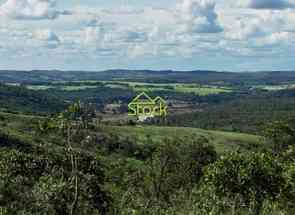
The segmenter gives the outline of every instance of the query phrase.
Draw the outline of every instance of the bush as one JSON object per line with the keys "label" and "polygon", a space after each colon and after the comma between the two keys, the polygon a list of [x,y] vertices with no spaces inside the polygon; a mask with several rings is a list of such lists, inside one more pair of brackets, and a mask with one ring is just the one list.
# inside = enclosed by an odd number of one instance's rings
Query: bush
{"label": "bush", "polygon": [[[60,152],[60,154],[43,153],[35,154],[36,153],[28,154],[23,153],[13,150],[0,150],[0,206],[6,209],[9,214],[17,214],[21,212],[21,214],[58,214],[63,215],[70,214],[70,209],[75,197],[75,189],[78,189],[77,204],[73,214],[107,214],[111,203],[111,199],[107,192],[103,189],[104,181],[104,174],[99,160],[86,154],[75,152],[77,163],[77,172],[72,171],[71,157],[65,152]],[[77,184],[75,181],[75,175],[77,175]]]}
{"label": "bush", "polygon": [[203,168],[216,160],[217,156],[213,146],[208,145],[206,139],[200,139],[189,143],[185,143],[180,140],[167,140],[162,144],[156,148],[152,156],[144,161],[144,169],[141,164],[137,170],[130,175],[123,178],[128,177],[127,185],[129,185],[127,194],[122,191],[128,201],[124,201],[121,206],[121,208],[127,211],[134,210],[138,213],[157,214],[174,213],[178,210],[182,211],[184,206],[190,197],[192,189],[197,185],[203,175]]}
{"label": "bush", "polygon": [[213,164],[207,169],[204,179],[204,185],[212,194],[209,198],[216,199],[223,204],[219,205],[224,209],[238,211],[246,208],[251,211],[252,214],[261,214],[263,205],[266,201],[272,202],[276,202],[280,197],[285,181],[282,175],[283,169],[280,163],[272,155],[266,154],[260,154],[256,153],[246,154],[230,153],[230,154],[222,158]]}

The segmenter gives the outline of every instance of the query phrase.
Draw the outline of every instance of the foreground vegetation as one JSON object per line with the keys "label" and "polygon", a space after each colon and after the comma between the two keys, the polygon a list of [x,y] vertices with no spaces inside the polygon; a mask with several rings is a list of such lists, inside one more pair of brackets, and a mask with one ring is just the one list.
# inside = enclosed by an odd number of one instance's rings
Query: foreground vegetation
{"label": "foreground vegetation", "polygon": [[[266,142],[259,142],[260,138],[249,135],[184,128],[131,127],[105,126],[94,118],[94,108],[90,105],[76,103],[60,114],[50,118],[26,116],[2,113],[0,139],[0,206],[2,214],[142,214],[290,214],[294,214],[295,193],[294,136],[295,123],[291,121],[274,123],[268,126],[262,134]],[[214,148],[224,141],[224,147],[221,151]],[[228,140],[232,146],[237,142],[237,147],[225,147]],[[223,141],[216,143],[218,135]],[[244,147],[248,141],[248,148]]]}
{"label": "foreground vegetation", "polygon": [[[119,215],[140,214],[166,215],[170,214],[231,215],[291,215],[295,214],[295,120],[295,92],[292,87],[282,88],[275,86],[293,86],[294,73],[259,73],[251,74],[219,73],[204,71],[178,73],[170,71],[153,72],[147,71],[114,71],[98,73],[61,73],[57,71],[36,71],[20,73],[1,72],[0,77],[6,84],[0,84],[0,215],[31,215],[35,214],[60,215],[121,214]],[[170,109],[175,110],[174,104],[180,104],[180,112],[170,111],[167,119],[154,119],[143,123],[115,119],[127,113],[127,105],[139,91],[148,91],[152,97],[162,96],[168,103]],[[107,105],[118,108],[107,113]],[[115,120],[110,122],[105,118],[109,113]]]}

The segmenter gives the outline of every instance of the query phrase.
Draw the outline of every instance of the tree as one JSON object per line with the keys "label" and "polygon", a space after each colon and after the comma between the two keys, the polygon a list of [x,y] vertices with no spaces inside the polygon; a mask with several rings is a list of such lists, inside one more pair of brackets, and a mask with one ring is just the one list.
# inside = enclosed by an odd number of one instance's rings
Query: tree
{"label": "tree", "polygon": [[[77,147],[84,140],[92,140],[88,138],[88,132],[92,115],[90,110],[80,103],[72,104],[64,113],[60,114],[58,118],[50,118],[38,124],[37,130],[40,135],[48,135],[55,131],[60,130],[62,135],[55,135],[67,144],[53,148],[46,148],[33,146],[28,150],[22,152],[9,148],[0,150],[0,207],[9,214],[53,214],[62,215],[67,214],[72,215],[81,214],[108,214],[110,207],[111,199],[107,192],[103,188],[105,180],[104,173],[100,159],[96,154]],[[4,136],[2,139],[9,147],[18,146],[23,143]]]}
{"label": "tree", "polygon": [[286,182],[284,189],[284,191],[282,197],[282,203],[283,207],[287,209],[292,211],[293,215],[295,212],[295,165],[294,163],[290,163],[290,164],[285,166],[285,168],[284,175],[283,175]]}
{"label": "tree", "polygon": [[[66,151],[53,152],[40,150],[39,152],[25,153],[7,149],[0,151],[0,207],[9,214],[54,214],[58,215],[79,214],[83,215],[94,214],[100,214],[98,215],[108,214],[112,200],[107,192],[103,188],[105,180],[104,172],[99,157],[94,157],[88,154],[75,151],[75,159],[78,160],[74,176],[77,175],[78,181],[78,187],[73,176],[71,158],[67,156]],[[77,199],[75,207],[73,211],[73,202]]]}
{"label": "tree", "polygon": [[190,198],[192,189],[197,185],[203,175],[203,168],[216,160],[217,155],[213,147],[208,144],[206,139],[202,138],[191,142],[184,142],[181,140],[171,140],[167,139],[159,146],[155,149],[151,156],[144,161],[144,168],[140,168],[129,176],[129,181],[127,182],[130,196],[124,199],[136,199],[135,201],[127,202],[125,203],[125,207],[139,208],[143,212],[152,208],[156,214],[160,214],[160,211],[166,211],[170,208],[176,208],[181,205],[186,204],[187,200]]}
{"label": "tree", "polygon": [[295,145],[295,126],[294,121],[288,120],[290,121],[276,121],[269,124],[268,124],[264,130],[264,136],[270,141],[272,145],[273,151],[275,154],[279,154],[287,149],[291,145]]}
{"label": "tree", "polygon": [[[79,134],[81,131],[86,130],[86,136],[83,134],[82,139],[88,138],[87,133],[91,120],[95,114],[95,110],[88,105],[83,105],[80,101],[71,105],[70,105],[68,109],[59,115],[57,122],[60,124],[60,128],[63,132],[65,136],[67,145],[67,150],[70,157],[71,163],[71,169],[72,167],[71,174],[72,176],[71,183],[73,183],[74,190],[73,199],[70,208],[70,215],[77,214],[76,209],[77,211],[78,199],[80,194],[79,193],[80,189],[79,188],[80,183],[78,171],[79,160],[77,159],[76,154],[74,150],[73,145],[75,134]],[[79,142],[82,141],[79,137]],[[77,135],[80,137],[82,136]]]}
{"label": "tree", "polygon": [[282,176],[283,169],[273,156],[266,154],[258,154],[254,153],[248,154],[230,153],[230,154],[222,158],[213,164],[207,169],[204,180],[204,186],[208,186],[212,188],[213,194],[217,196],[218,199],[227,199],[232,203],[232,207],[234,211],[239,207],[240,209],[244,205],[248,207],[252,212],[252,214],[259,215],[261,212],[265,200],[276,201],[279,197],[284,184],[284,179]]}

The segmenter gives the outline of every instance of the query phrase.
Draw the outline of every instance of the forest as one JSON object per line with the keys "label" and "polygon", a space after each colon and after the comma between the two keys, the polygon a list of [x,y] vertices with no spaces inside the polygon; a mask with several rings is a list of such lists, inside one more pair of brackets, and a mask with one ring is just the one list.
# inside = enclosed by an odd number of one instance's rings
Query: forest
{"label": "forest", "polygon": [[[222,86],[232,89],[227,92],[201,94],[184,91],[174,91],[173,84],[170,80],[168,90],[153,79],[141,81],[127,78],[120,83],[109,83],[102,79],[99,83],[88,80],[63,80],[56,82],[45,82],[37,77],[32,81],[21,82],[17,85],[4,81],[0,86],[0,215],[68,215],[109,215],[141,214],[162,215],[180,214],[221,215],[259,215],[280,214],[293,215],[295,211],[295,135],[294,89],[290,88],[274,90],[261,89],[262,82],[254,84],[248,80],[242,83],[229,74],[223,78],[231,81]],[[133,119],[120,120],[127,112],[126,105],[138,92],[132,86],[144,86],[151,96],[163,96],[168,102],[168,112],[178,104],[185,104],[186,109],[181,109],[176,112],[171,111],[166,119],[155,118],[144,122],[139,122]],[[211,75],[202,77],[195,83],[204,88],[217,87],[211,82],[203,82],[204,79],[211,80]],[[119,104],[119,110],[106,114],[105,106]],[[293,85],[292,79],[289,83],[282,82],[270,84],[274,86]],[[262,75],[264,79],[275,80],[271,75],[254,74],[255,78]],[[160,89],[149,90],[150,83]],[[161,78],[171,79],[165,73]],[[187,83],[177,83],[188,88]],[[80,88],[85,85],[94,87]],[[120,88],[123,82],[125,88]]]}

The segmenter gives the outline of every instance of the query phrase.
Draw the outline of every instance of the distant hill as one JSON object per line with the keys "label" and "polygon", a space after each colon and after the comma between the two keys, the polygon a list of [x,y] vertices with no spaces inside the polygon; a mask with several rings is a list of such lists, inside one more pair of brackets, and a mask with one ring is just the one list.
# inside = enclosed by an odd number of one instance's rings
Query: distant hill
{"label": "distant hill", "polygon": [[109,70],[98,72],[76,71],[43,70],[23,71],[10,71],[2,70],[0,73],[0,82],[19,83],[44,83],[58,81],[70,81],[93,80],[117,80],[138,81],[163,83],[168,82],[188,82],[186,83],[195,82],[206,84],[212,83],[221,85],[228,84],[232,85],[255,84],[275,84],[295,82],[295,71],[282,71],[260,72],[244,72],[240,73],[228,72],[222,72],[202,70],[190,71],[180,71],[164,70],[160,71],[144,70]]}
{"label": "distant hill", "polygon": [[60,111],[65,108],[65,103],[57,97],[53,96],[48,93],[41,91],[37,91],[29,90],[23,87],[9,86],[0,84],[0,110],[8,112],[35,113],[51,113]]}

